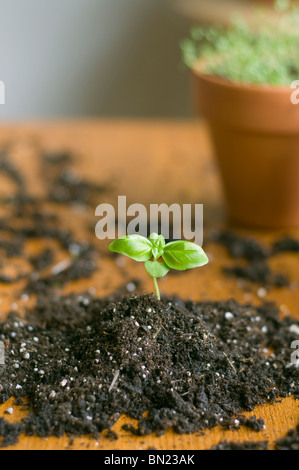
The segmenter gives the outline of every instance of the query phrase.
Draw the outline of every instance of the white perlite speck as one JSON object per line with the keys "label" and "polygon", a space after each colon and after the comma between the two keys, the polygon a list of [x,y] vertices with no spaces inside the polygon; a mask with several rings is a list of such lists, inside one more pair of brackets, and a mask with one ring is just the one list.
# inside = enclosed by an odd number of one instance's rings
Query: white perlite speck
{"label": "white perlite speck", "polygon": [[299,326],[295,324],[294,324],[290,326],[289,331],[292,333],[296,333],[294,334],[299,335]]}
{"label": "white perlite speck", "polygon": [[226,312],[225,314],[225,318],[228,320],[230,320],[234,318],[234,315],[230,312]]}
{"label": "white perlite speck", "polygon": [[267,294],[267,292],[265,288],[262,287],[258,289],[257,292],[257,296],[260,298],[264,298]]}
{"label": "white perlite speck", "polygon": [[63,387],[65,387],[65,386],[67,383],[67,379],[65,379],[61,381],[60,385]]}
{"label": "white perlite speck", "polygon": [[132,282],[131,282],[127,284],[126,288],[128,292],[134,292],[136,288],[136,285]]}
{"label": "white perlite speck", "polygon": [[119,377],[120,370],[119,372],[119,370],[117,370],[114,375],[112,382],[108,390],[108,392],[111,392],[115,385]]}

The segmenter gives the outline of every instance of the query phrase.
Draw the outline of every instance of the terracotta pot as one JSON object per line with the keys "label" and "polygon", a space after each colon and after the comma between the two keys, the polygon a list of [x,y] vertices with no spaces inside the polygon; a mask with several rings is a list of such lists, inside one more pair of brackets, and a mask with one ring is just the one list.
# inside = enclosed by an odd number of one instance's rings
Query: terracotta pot
{"label": "terracotta pot", "polygon": [[291,94],[294,90],[289,88],[235,84],[224,79],[193,71],[196,105],[200,113],[205,116],[208,122],[222,177],[229,218],[246,225],[271,228],[299,226],[299,105],[291,104]]}

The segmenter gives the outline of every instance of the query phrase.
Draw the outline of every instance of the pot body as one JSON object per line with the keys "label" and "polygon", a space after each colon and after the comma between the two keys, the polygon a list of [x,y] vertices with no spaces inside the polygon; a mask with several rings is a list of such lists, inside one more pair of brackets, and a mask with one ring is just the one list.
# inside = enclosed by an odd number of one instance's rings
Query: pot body
{"label": "pot body", "polygon": [[222,177],[229,218],[246,226],[276,228],[299,226],[299,105],[292,104],[291,99],[292,89],[276,87],[235,84],[223,79],[193,71],[194,87],[197,110],[207,119]]}

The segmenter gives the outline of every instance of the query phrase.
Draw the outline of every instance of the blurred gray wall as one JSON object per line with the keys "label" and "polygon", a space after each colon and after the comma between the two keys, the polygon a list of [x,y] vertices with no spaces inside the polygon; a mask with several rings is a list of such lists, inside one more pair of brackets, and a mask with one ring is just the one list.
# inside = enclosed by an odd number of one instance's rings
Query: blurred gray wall
{"label": "blurred gray wall", "polygon": [[0,106],[0,118],[22,119],[26,118],[78,116],[160,116],[182,117],[191,114],[189,74],[180,63],[179,41],[187,32],[190,25],[173,9],[171,0],[0,0],[0,78],[6,85],[6,104]]}

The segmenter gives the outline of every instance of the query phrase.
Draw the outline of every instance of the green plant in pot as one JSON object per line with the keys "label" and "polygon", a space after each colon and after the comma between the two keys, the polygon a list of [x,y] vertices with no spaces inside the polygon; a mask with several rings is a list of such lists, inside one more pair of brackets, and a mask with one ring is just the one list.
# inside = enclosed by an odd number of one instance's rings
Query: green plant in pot
{"label": "green plant in pot", "polygon": [[183,59],[193,72],[195,100],[198,110],[207,119],[220,169],[230,218],[242,224],[260,227],[278,227],[299,226],[299,103],[299,91],[294,82],[299,81],[299,8],[297,4],[291,7],[284,1],[275,6],[281,10],[275,22],[257,14],[256,26],[249,26],[243,20],[232,21],[228,28],[214,27],[197,27],[192,29],[190,37],[182,42]]}

